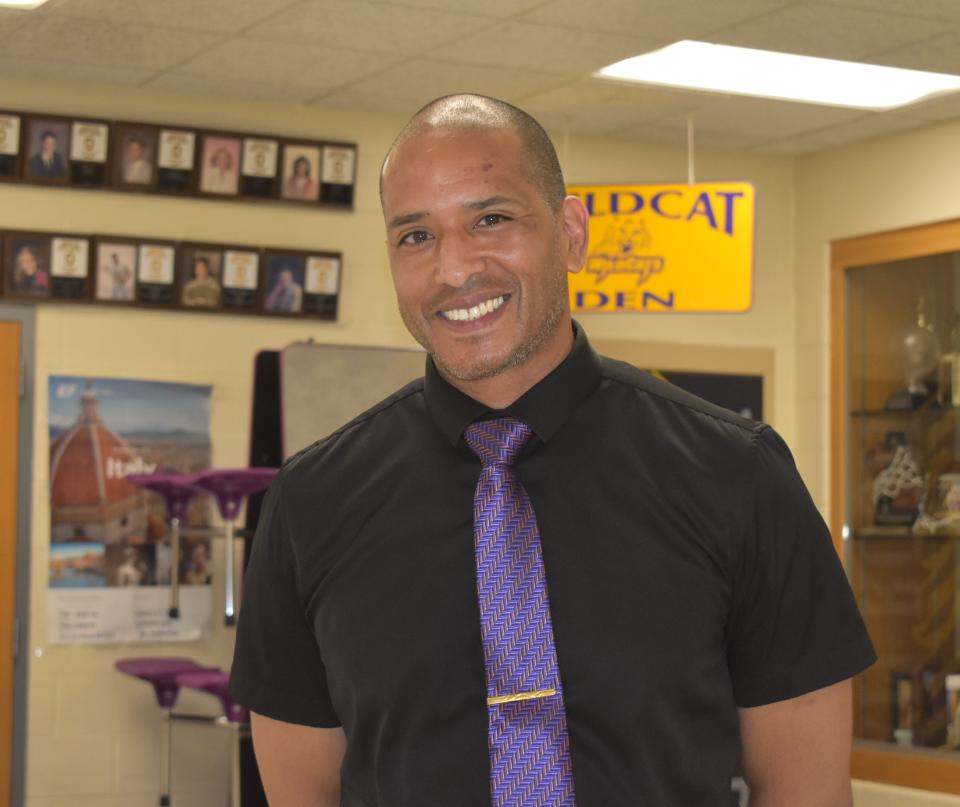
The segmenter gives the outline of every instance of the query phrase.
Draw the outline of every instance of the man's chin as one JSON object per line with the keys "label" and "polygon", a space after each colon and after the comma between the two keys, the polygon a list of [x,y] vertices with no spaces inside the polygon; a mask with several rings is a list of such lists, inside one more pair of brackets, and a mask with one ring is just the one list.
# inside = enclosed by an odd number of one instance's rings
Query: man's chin
{"label": "man's chin", "polygon": [[467,382],[477,381],[497,376],[514,365],[513,357],[485,357],[478,359],[474,357],[468,361],[458,361],[433,352],[432,357],[435,364],[443,375],[454,381]]}

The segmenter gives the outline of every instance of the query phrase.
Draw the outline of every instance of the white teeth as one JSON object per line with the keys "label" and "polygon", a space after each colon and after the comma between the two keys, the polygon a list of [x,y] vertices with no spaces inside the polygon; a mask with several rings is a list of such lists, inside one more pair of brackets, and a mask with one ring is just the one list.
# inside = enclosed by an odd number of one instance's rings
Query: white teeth
{"label": "white teeth", "polygon": [[484,301],[467,309],[466,308],[452,309],[441,311],[441,316],[449,320],[456,321],[473,321],[492,312],[500,307],[505,302],[505,296],[501,296]]}

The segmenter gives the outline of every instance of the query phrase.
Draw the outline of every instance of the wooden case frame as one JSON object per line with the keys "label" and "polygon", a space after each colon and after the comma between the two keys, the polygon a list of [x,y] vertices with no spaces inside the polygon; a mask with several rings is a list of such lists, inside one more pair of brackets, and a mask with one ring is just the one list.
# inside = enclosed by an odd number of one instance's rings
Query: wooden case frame
{"label": "wooden case frame", "polygon": [[[951,252],[960,252],[960,219],[834,241],[831,246],[830,309],[831,330],[830,371],[830,525],[835,545],[842,558],[844,535],[848,533],[847,514],[848,489],[847,478],[847,456],[850,433],[846,349],[848,338],[846,314],[849,302],[846,282],[848,270]],[[901,749],[889,743],[857,740],[854,744],[851,775],[855,778],[944,793],[960,794],[960,753],[935,749]]]}

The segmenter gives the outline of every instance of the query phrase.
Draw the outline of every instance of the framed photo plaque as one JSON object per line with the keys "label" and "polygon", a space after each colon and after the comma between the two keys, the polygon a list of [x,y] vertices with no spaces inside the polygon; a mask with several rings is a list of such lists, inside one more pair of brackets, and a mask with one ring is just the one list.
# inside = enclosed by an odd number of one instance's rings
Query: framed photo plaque
{"label": "framed photo plaque", "polygon": [[138,250],[136,242],[106,237],[95,238],[94,257],[94,299],[101,302],[120,303],[131,303],[136,299],[135,294],[138,257]]}
{"label": "framed photo plaque", "polygon": [[306,253],[267,250],[264,259],[264,311],[273,314],[300,314],[303,310],[304,287],[306,268]]}
{"label": "framed photo plaque", "polygon": [[45,299],[50,298],[50,255],[51,237],[45,234],[25,233],[8,233],[4,239],[4,290],[6,295],[13,297]]}
{"label": "framed photo plaque", "polygon": [[51,297],[57,299],[84,300],[89,297],[89,268],[90,240],[85,237],[58,236],[51,238]]}
{"label": "framed photo plaque", "polygon": [[48,118],[29,116],[27,120],[26,149],[27,155],[24,173],[24,178],[32,182],[65,185],[69,180],[69,163],[70,127],[69,122],[63,119]]}
{"label": "framed photo plaque", "polygon": [[258,287],[260,258],[259,252],[247,249],[228,249],[224,251],[222,281],[222,303],[224,309],[253,311],[256,307]]}
{"label": "framed photo plaque", "polygon": [[283,151],[283,174],[281,194],[282,199],[311,202],[319,200],[320,186],[318,179],[320,172],[320,148],[316,146],[297,144],[285,144]]}
{"label": "framed photo plaque", "polygon": [[109,127],[107,123],[90,121],[74,121],[71,126],[70,147],[70,184],[78,186],[101,187],[107,179],[106,170],[108,155]]}
{"label": "framed photo plaque", "polygon": [[136,302],[167,306],[174,302],[176,251],[174,245],[169,243],[141,242],[138,247],[136,295]]}
{"label": "framed photo plaque", "polygon": [[6,113],[0,113],[0,181],[14,179],[19,176],[20,158],[21,151],[20,149],[21,119],[19,115]]}
{"label": "framed photo plaque", "polygon": [[356,147],[345,145],[330,145],[323,147],[322,166],[322,183],[321,200],[326,202],[352,205],[355,181]]}
{"label": "framed photo plaque", "polygon": [[205,134],[203,139],[199,186],[199,190],[205,194],[236,197],[239,192],[239,184],[241,141],[238,137],[209,134]]}
{"label": "framed photo plaque", "polygon": [[222,247],[187,244],[181,246],[180,252],[179,285],[179,292],[180,305],[186,308],[217,309],[221,307],[222,288],[221,281],[224,252]]}
{"label": "framed photo plaque", "polygon": [[194,188],[196,137],[194,132],[185,130],[161,129],[159,135],[157,170],[157,185],[159,189],[167,192],[186,193]]}
{"label": "framed photo plaque", "polygon": [[306,312],[332,319],[336,317],[340,275],[340,257],[336,255],[311,255],[306,258],[306,263],[303,310]]}
{"label": "framed photo plaque", "polygon": [[244,137],[240,186],[241,195],[251,197],[268,198],[276,196],[279,145],[278,141],[271,139]]}
{"label": "framed photo plaque", "polygon": [[129,124],[118,124],[115,128],[115,142],[113,171],[114,175],[114,185],[122,189],[148,191],[153,189],[156,185],[157,133],[155,128],[147,125]]}

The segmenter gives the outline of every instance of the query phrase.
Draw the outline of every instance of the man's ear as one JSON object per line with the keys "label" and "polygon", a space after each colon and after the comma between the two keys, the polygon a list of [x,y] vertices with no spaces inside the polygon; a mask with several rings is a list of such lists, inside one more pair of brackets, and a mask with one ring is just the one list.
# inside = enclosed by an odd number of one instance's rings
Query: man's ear
{"label": "man's ear", "polygon": [[565,237],[567,271],[571,273],[579,272],[583,267],[586,257],[589,241],[589,214],[583,202],[577,197],[570,195],[563,200],[561,210],[561,222]]}

